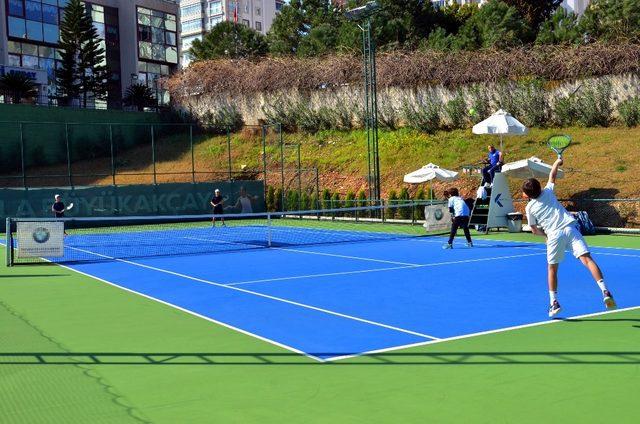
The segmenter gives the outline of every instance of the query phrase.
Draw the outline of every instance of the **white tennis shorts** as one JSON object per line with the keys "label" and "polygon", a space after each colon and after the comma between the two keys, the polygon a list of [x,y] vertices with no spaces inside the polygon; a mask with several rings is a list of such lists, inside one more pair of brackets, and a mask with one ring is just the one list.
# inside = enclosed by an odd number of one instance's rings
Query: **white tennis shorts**
{"label": "white tennis shorts", "polygon": [[573,255],[577,258],[585,254],[589,253],[588,247],[584,239],[579,231],[573,224],[551,234],[547,234],[547,260],[549,264],[559,264],[564,258],[565,250],[570,249]]}

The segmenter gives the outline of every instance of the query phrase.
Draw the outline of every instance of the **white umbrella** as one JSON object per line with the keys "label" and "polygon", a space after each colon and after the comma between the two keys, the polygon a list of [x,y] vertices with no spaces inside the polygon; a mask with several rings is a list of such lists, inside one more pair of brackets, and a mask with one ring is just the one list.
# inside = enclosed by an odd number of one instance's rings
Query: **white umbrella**
{"label": "white umbrella", "polygon": [[479,135],[483,134],[500,135],[500,149],[502,152],[503,144],[502,137],[505,135],[524,135],[528,133],[527,127],[521,123],[515,118],[504,110],[500,109],[488,118],[473,126],[472,132]]}
{"label": "white umbrella", "polygon": [[435,179],[447,182],[453,181],[458,178],[458,172],[452,171],[442,168],[430,162],[429,164],[404,176],[403,181],[407,183],[417,184],[427,182]]}
{"label": "white umbrella", "polygon": [[[536,178],[547,178],[551,170],[552,165],[547,164],[537,157],[533,156],[533,157],[505,164],[502,168],[502,173],[510,177],[521,179]],[[563,170],[559,170],[556,178],[563,178],[564,174]]]}

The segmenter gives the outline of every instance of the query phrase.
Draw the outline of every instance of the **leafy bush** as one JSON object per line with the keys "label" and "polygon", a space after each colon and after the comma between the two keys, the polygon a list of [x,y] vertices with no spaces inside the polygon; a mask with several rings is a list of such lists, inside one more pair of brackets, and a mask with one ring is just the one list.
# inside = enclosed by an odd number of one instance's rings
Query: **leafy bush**
{"label": "leafy bush", "polygon": [[612,113],[613,112],[611,103],[612,89],[610,82],[606,81],[598,83],[591,87],[584,89],[576,96],[576,104],[577,122],[586,127],[602,126],[605,127],[610,124]]}
{"label": "leafy bush", "polygon": [[300,210],[309,210],[314,208],[311,205],[311,197],[308,191],[307,190],[303,190],[300,200]]}
{"label": "leafy bush", "polygon": [[275,211],[282,211],[284,210],[283,206],[283,191],[280,187],[275,190],[275,198],[274,207]]}
{"label": "leafy bush", "polygon": [[556,100],[554,107],[553,113],[555,122],[558,126],[565,127],[573,125],[577,121],[578,115],[576,108],[575,102],[572,96],[567,96]]}
{"label": "leafy bush", "polygon": [[[411,218],[411,208],[407,207],[399,208],[398,207],[397,214],[401,219],[407,219]],[[400,204],[406,204],[409,202],[410,198],[408,190],[406,187],[403,187],[400,192],[399,196]]]}
{"label": "leafy bush", "polygon": [[[414,196],[414,200],[418,201],[425,200],[426,198],[426,193],[423,187],[420,187]],[[421,220],[419,219],[424,219],[424,207],[419,205],[416,209],[416,219]]]}
{"label": "leafy bush", "polygon": [[546,94],[542,80],[538,79],[532,79],[519,82],[514,92],[514,97],[515,109],[512,113],[516,113],[518,118],[527,126],[532,127],[543,127],[547,125],[549,117],[549,107]]}
{"label": "leafy bush", "polygon": [[321,209],[321,206],[320,201],[316,192],[313,192],[313,193],[310,198],[309,207],[310,210],[316,210]]}
{"label": "leafy bush", "polygon": [[568,11],[560,6],[553,15],[540,26],[535,43],[538,44],[569,44],[581,41],[581,33],[578,27],[578,16],[572,12]]}
{"label": "leafy bush", "polygon": [[379,126],[390,130],[394,130],[400,127],[401,116],[395,109],[388,101],[381,101],[378,106],[378,118]]}
{"label": "leafy bush", "polygon": [[296,105],[286,97],[282,96],[274,99],[262,106],[262,111],[264,114],[267,122],[271,124],[280,123],[284,132],[295,132],[297,129],[297,122],[298,118]]}
{"label": "leafy bush", "polygon": [[268,186],[267,191],[265,202],[266,204],[267,211],[271,212],[275,212],[277,209],[276,210],[276,205],[275,190],[273,186]]}
{"label": "leafy bush", "polygon": [[200,119],[201,125],[214,133],[220,134],[224,134],[228,131],[234,132],[240,130],[244,125],[244,121],[241,114],[234,105],[226,104],[214,111],[208,111],[202,115]]}
{"label": "leafy bush", "polygon": [[491,99],[487,92],[488,91],[486,87],[479,84],[475,84],[469,89],[470,105],[471,105],[470,112],[470,118],[476,122],[478,122],[487,118],[491,115]]}
{"label": "leafy bush", "polygon": [[394,190],[389,191],[389,195],[387,203],[387,207],[385,210],[385,214],[386,218],[392,219],[395,218],[396,214],[396,209],[394,206],[397,204],[398,198],[397,192]]}
{"label": "leafy bush", "polygon": [[445,105],[444,109],[449,122],[449,127],[453,129],[458,129],[465,128],[468,121],[468,113],[465,100],[461,92],[458,91],[453,99],[448,101]]}
{"label": "leafy bush", "polygon": [[331,190],[325,189],[322,192],[321,196],[322,202],[322,209],[330,209],[331,207],[331,199],[332,195],[330,191]]}
{"label": "leafy bush", "polygon": [[287,192],[286,201],[286,210],[291,211],[296,211],[300,209],[299,199],[300,201],[299,192],[296,190],[290,190]]}
{"label": "leafy bush", "polygon": [[[355,203],[355,199],[356,197],[354,192],[350,190],[351,191],[348,191],[345,197],[344,207],[347,208],[352,208],[356,206]],[[355,216],[355,212],[349,212],[345,214],[347,215],[345,216]]]}
{"label": "leafy bush", "polygon": [[640,97],[637,96],[621,102],[618,106],[618,111],[621,118],[624,124],[628,127],[634,127],[640,124]]}
{"label": "leafy bush", "polygon": [[439,101],[433,99],[427,94],[425,95],[417,95],[415,101],[407,99],[404,101],[402,109],[405,121],[409,127],[431,134],[435,133],[440,127],[441,122],[440,113],[442,106]]}
{"label": "leafy bush", "polygon": [[[331,196],[331,209],[338,209],[342,207],[340,194],[337,192]],[[335,216],[341,216],[341,214],[336,212]]]}

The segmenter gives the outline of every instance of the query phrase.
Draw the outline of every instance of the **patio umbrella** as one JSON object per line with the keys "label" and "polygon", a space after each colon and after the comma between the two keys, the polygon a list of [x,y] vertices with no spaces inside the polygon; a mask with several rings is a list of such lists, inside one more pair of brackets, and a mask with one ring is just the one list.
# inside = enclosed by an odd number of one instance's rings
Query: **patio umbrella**
{"label": "patio umbrella", "polygon": [[417,184],[431,181],[435,179],[442,181],[448,182],[456,180],[458,177],[458,172],[452,171],[442,168],[430,162],[429,164],[404,176],[403,181],[407,183]]}
{"label": "patio umbrella", "polygon": [[[510,177],[521,179],[536,178],[547,178],[551,170],[552,166],[533,156],[533,157],[505,164],[502,168],[502,173]],[[564,174],[563,170],[558,170],[557,178],[563,178]]]}
{"label": "patio umbrella", "polygon": [[504,110],[500,109],[495,113],[481,122],[473,126],[472,132],[479,135],[483,134],[500,135],[500,149],[502,152],[503,146],[503,135],[524,135],[528,133],[527,127],[521,123],[515,118]]}

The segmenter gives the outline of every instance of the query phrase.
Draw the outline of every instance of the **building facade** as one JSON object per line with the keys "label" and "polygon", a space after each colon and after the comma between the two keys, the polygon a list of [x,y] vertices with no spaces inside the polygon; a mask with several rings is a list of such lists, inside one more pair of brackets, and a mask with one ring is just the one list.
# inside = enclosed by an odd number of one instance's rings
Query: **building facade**
{"label": "building facade", "polygon": [[[578,15],[581,15],[585,11],[589,4],[591,0],[563,0],[561,6],[565,8],[565,9]],[[489,0],[432,0],[432,4],[437,8],[444,7],[451,4],[456,3],[463,5],[466,4],[476,4],[481,5],[485,4]]]}
{"label": "building facade", "polygon": [[224,21],[236,22],[248,26],[263,34],[268,32],[277,12],[284,6],[284,0],[180,0],[181,39],[182,65],[187,66],[191,60],[188,52],[194,40],[201,40],[203,35],[208,32],[217,24]]}
{"label": "building facade", "polygon": [[[107,101],[93,100],[91,107],[122,108],[122,99],[127,88],[134,83],[143,83],[149,86],[160,104],[168,103],[168,92],[162,88],[162,78],[177,70],[179,63],[179,9],[176,2],[169,0],[92,0],[84,4],[92,19],[105,52],[105,61],[110,73],[110,87]],[[68,0],[5,0],[4,5],[0,6],[0,75],[9,72],[27,73],[33,77],[40,86],[40,104],[46,99],[55,104],[55,70],[60,67],[59,38],[59,28]]]}

